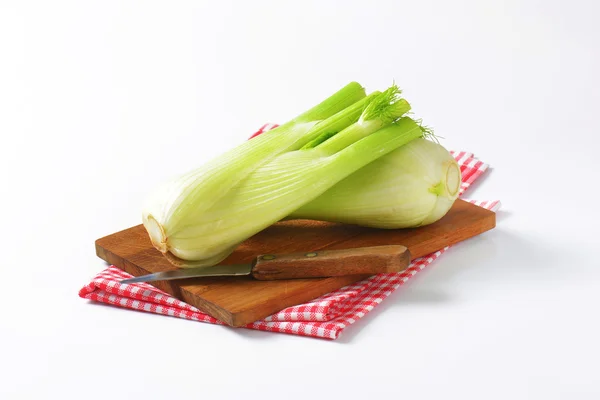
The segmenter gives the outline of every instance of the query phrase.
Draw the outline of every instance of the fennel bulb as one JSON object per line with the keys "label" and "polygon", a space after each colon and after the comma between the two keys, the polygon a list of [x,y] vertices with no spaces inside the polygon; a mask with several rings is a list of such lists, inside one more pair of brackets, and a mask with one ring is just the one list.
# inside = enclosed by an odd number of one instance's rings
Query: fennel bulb
{"label": "fennel bulb", "polygon": [[286,219],[310,219],[345,223],[377,228],[391,229],[416,227],[431,224],[442,218],[451,208],[458,196],[461,182],[461,173],[457,162],[444,147],[424,138],[419,138],[403,146],[372,162],[333,186],[317,198],[291,213]]}
{"label": "fennel bulb", "polygon": [[376,92],[353,103],[325,119],[306,127],[306,119],[291,124],[277,133],[278,128],[258,136],[196,171],[186,174],[162,187],[149,200],[143,209],[143,222],[154,246],[173,264],[181,267],[212,266],[223,260],[244,240],[288,215],[302,205],[316,198],[332,186],[364,166],[412,140],[423,136],[422,128],[410,118],[400,118],[411,108],[405,99],[400,98],[398,88],[394,85],[382,93]]}

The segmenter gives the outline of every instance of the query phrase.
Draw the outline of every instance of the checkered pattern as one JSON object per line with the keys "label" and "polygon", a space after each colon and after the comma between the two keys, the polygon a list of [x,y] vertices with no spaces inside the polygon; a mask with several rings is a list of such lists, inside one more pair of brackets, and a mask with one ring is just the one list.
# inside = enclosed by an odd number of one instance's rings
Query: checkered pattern
{"label": "checkered pattern", "polygon": [[[412,261],[408,269],[400,273],[379,274],[327,294],[307,303],[287,308],[262,320],[245,326],[244,328],[330,339],[336,339],[344,329],[365,315],[408,280],[429,265],[449,248],[447,247],[436,252]],[[86,299],[131,309],[215,324],[223,323],[193,307],[146,283],[122,284],[118,282],[132,276],[114,266],[110,266],[93,278],[91,282],[80,290],[79,296]],[[459,164],[462,174],[461,195],[488,169],[488,165],[475,158],[473,154],[461,151],[451,151]],[[500,206],[500,201],[484,201],[466,200],[472,203],[496,212]],[[276,127],[276,124],[266,124],[251,137]]]}

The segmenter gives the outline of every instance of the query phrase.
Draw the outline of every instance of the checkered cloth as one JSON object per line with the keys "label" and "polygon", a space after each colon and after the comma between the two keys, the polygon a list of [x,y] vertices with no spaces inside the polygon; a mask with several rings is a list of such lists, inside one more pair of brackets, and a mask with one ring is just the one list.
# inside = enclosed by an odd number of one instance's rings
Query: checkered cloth
{"label": "checkered cloth", "polygon": [[[319,297],[310,302],[287,308],[262,320],[246,325],[244,328],[330,339],[336,339],[344,329],[365,315],[408,280],[429,265],[449,248],[447,247],[436,252],[412,261],[408,269],[399,273],[379,274]],[[78,294],[81,298],[136,310],[215,324],[225,324],[193,307],[146,283],[120,284],[120,280],[133,277],[113,265],[96,275]],[[475,158],[472,153],[461,151],[451,151],[459,164],[462,174],[462,182],[460,196],[488,169],[488,165]],[[466,200],[472,203],[495,212],[500,206],[500,201],[484,201]],[[266,124],[251,137],[276,127],[276,124]]]}

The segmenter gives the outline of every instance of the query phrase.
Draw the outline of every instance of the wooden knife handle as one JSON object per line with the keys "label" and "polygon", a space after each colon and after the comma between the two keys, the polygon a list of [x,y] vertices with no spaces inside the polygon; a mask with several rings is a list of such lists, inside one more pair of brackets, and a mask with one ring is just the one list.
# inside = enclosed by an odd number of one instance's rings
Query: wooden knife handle
{"label": "wooden knife handle", "polygon": [[330,250],[285,254],[268,254],[259,256],[252,270],[252,276],[259,280],[272,280],[357,275],[373,275],[381,273],[399,272],[407,268],[410,263],[410,252],[406,247],[399,245],[379,246],[337,250]]}

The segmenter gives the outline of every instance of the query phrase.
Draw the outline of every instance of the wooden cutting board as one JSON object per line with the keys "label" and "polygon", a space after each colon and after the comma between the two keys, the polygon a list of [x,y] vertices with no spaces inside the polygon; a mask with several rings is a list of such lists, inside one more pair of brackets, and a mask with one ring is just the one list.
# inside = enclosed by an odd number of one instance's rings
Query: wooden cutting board
{"label": "wooden cutting board", "polygon": [[[412,260],[495,228],[495,213],[459,199],[445,217],[432,225],[413,229],[388,230],[367,228],[357,226],[316,221],[289,221],[277,223],[245,241],[222,264],[251,262],[257,255],[273,253],[307,252],[325,249],[338,249],[397,244],[408,247]],[[154,286],[222,321],[231,326],[242,326],[264,318],[290,306],[304,303],[332,291],[367,277],[363,275],[326,278],[299,279],[280,281],[258,281],[248,277],[193,278],[185,280],[159,281],[151,282]],[[107,262],[135,276],[175,269],[151,243],[143,225],[138,225],[96,240],[96,254]]]}

